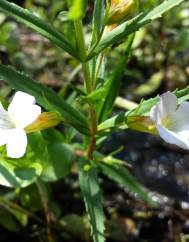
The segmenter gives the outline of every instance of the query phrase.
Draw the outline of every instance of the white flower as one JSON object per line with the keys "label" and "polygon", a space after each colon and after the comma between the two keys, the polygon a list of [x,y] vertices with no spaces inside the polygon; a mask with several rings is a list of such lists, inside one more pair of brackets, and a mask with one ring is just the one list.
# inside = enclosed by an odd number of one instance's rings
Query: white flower
{"label": "white flower", "polygon": [[18,158],[22,157],[25,153],[27,145],[27,137],[24,128],[33,122],[41,113],[41,108],[37,105],[35,105],[35,98],[29,94],[19,91],[14,95],[14,96],[8,108],[8,111],[5,110],[1,104],[0,107],[0,146],[6,145],[7,152],[7,156],[13,158]]}
{"label": "white flower", "polygon": [[150,118],[155,122],[157,130],[158,130],[160,137],[166,141],[167,143],[174,144],[184,149],[189,149],[189,102],[184,102],[179,105],[178,106],[176,94],[175,96],[172,92],[167,92],[160,96],[160,102],[153,107],[152,108],[150,112]]}

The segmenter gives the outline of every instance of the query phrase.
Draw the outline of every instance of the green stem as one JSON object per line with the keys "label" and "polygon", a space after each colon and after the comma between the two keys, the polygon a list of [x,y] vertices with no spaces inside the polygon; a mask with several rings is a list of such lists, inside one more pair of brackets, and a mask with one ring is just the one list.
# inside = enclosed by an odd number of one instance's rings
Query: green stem
{"label": "green stem", "polygon": [[29,211],[24,208],[21,207],[17,204],[11,201],[10,201],[2,196],[0,196],[0,206],[4,207],[7,211],[10,211],[12,209],[21,213],[25,214],[29,217],[34,219],[37,222],[43,225],[44,225],[44,223],[42,219],[36,216],[36,215]]}
{"label": "green stem", "polygon": [[[83,29],[83,25],[81,20],[79,20],[74,22],[76,37],[77,43],[79,50],[80,57],[83,62],[82,61],[82,68],[84,76],[86,89],[88,94],[92,92],[96,88],[93,84],[93,80],[92,80],[90,71],[89,64],[88,62],[84,62],[86,60],[87,54],[86,46],[85,42],[85,38]],[[92,156],[96,148],[96,136],[98,123],[97,122],[97,115],[95,106],[91,104],[89,107],[90,121],[91,125],[90,130],[90,139],[87,153],[87,157],[90,161],[93,157]]]}

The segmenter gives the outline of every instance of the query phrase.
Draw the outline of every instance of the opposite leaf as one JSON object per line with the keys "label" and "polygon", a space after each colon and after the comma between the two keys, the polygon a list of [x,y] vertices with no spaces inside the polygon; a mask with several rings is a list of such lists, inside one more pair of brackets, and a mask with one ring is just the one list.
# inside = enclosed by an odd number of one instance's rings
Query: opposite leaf
{"label": "opposite leaf", "polygon": [[102,205],[100,188],[98,180],[97,171],[96,167],[90,166],[89,170],[85,171],[84,167],[86,163],[84,159],[80,159],[79,164],[79,180],[81,189],[84,199],[87,212],[90,221],[91,229],[92,234],[94,242],[104,242],[105,240],[104,229],[105,231],[104,224],[104,215]]}

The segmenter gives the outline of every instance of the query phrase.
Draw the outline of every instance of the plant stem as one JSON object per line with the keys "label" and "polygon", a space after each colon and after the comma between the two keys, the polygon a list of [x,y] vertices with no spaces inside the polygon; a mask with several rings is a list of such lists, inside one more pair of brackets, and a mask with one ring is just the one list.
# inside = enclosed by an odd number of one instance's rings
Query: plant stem
{"label": "plant stem", "polygon": [[46,218],[47,226],[47,238],[48,242],[55,242],[55,241],[52,235],[51,226],[51,220],[52,214],[50,210],[49,211],[48,197],[47,193],[46,188],[42,182],[41,181],[37,181],[36,183],[40,197],[41,197],[41,201],[43,206]]}
{"label": "plant stem", "polygon": [[[86,90],[88,94],[95,90],[96,86],[93,85],[93,81],[91,77],[90,71],[89,64],[88,62],[84,62],[86,58],[87,54],[86,48],[85,39],[83,28],[83,25],[81,20],[79,20],[74,22],[76,37],[77,43],[79,50],[80,57],[83,62],[82,63],[82,68],[85,82]],[[90,128],[91,134],[88,148],[87,153],[87,157],[90,161],[93,157],[92,156],[93,152],[96,148],[96,139],[97,127],[98,123],[97,120],[97,116],[96,109],[94,105],[90,104],[89,106],[90,122],[91,126]]]}
{"label": "plant stem", "polygon": [[37,222],[43,225],[44,225],[44,224],[43,220],[31,212],[24,208],[23,208],[17,204],[11,201],[10,201],[2,196],[0,196],[0,206],[1,206],[8,210],[9,212],[11,208],[12,209],[21,213],[25,214],[29,217],[33,219]]}
{"label": "plant stem", "polygon": [[94,107],[90,105],[90,113],[91,129],[91,135],[89,145],[87,152],[87,157],[90,161],[93,157],[92,158],[93,152],[94,150],[95,152],[96,146],[96,141],[97,125],[98,125],[97,122],[97,116],[96,111]]}

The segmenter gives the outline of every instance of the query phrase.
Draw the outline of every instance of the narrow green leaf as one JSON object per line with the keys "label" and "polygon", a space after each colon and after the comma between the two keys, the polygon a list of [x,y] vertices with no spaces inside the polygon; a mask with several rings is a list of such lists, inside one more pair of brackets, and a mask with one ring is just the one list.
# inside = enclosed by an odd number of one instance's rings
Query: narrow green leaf
{"label": "narrow green leaf", "polygon": [[125,59],[122,59],[118,64],[115,69],[114,71],[105,85],[105,91],[102,101],[101,99],[101,104],[99,110],[99,121],[102,122],[108,116],[111,111],[116,97],[117,97],[124,71],[123,73],[123,71],[126,63]]}
{"label": "narrow green leaf", "polygon": [[79,164],[80,162],[79,169],[79,180],[82,193],[84,198],[86,209],[90,222],[93,239],[94,242],[103,242],[105,241],[104,232],[105,228],[104,227],[104,215],[102,205],[100,188],[98,180],[97,171],[96,167],[91,166],[86,172],[84,168],[85,164],[85,160],[81,159],[80,158]]}
{"label": "narrow green leaf", "polygon": [[109,165],[104,163],[100,163],[99,165],[103,173],[111,179],[113,180],[122,186],[127,188],[130,191],[137,194],[146,202],[150,205],[153,206],[155,206],[155,204],[152,199],[148,196],[147,192],[144,191],[142,187],[133,175],[122,165]]}
{"label": "narrow green leaf", "polygon": [[[123,112],[105,121],[98,126],[98,130],[100,131],[112,128],[117,128],[125,124],[125,122],[128,116],[143,116],[148,115],[148,114],[150,110],[159,100],[159,96],[157,96],[144,101],[142,101],[138,106],[138,107],[130,111],[123,113]],[[177,97],[178,99],[178,104],[182,103],[184,101],[189,99],[189,86],[187,86],[187,87],[181,90],[177,90],[173,92]]]}
{"label": "narrow green leaf", "polygon": [[85,15],[85,12],[87,4],[87,0],[73,0],[73,2],[70,9],[69,14],[69,19],[74,21],[82,19]]}
{"label": "narrow green leaf", "polygon": [[167,11],[176,6],[182,2],[184,2],[184,0],[165,0],[165,1],[153,9],[145,13],[140,14],[134,18],[120,25],[113,30],[109,33],[105,35],[99,43],[91,52],[88,56],[88,60],[100,53],[101,51],[114,44],[118,43],[122,41],[129,35],[135,32],[141,28],[155,19],[159,18]]}
{"label": "narrow green leaf", "polygon": [[[140,115],[145,116],[143,115],[148,115],[148,114],[150,110],[159,100],[159,96],[156,96],[156,97],[148,99],[149,100],[142,101],[136,109],[130,111],[127,116],[129,115],[130,116]],[[184,101],[188,99],[189,99],[189,86],[187,86],[187,87],[181,90],[175,90],[173,93],[177,96],[179,104]]]}
{"label": "narrow green leaf", "polygon": [[0,77],[10,85],[14,88],[28,93],[34,96],[39,104],[49,111],[57,111],[63,116],[64,120],[72,125],[78,130],[83,133],[88,133],[88,122],[86,117],[80,112],[67,103],[59,97],[57,95],[53,90],[41,84],[34,81],[29,77],[15,70],[10,67],[5,67],[7,66],[0,65]]}
{"label": "narrow green leaf", "polygon": [[9,15],[17,19],[28,26],[41,34],[59,47],[66,51],[71,55],[77,58],[78,60],[77,52],[70,44],[69,42],[64,35],[57,31],[54,27],[47,23],[45,21],[33,14],[29,11],[5,0],[0,0],[0,11],[4,12]]}
{"label": "narrow green leaf", "polygon": [[92,26],[93,31],[92,40],[92,44],[96,43],[99,39],[102,33],[103,28],[104,24],[105,10],[104,1],[102,0],[95,0],[94,6],[93,19],[93,28]]}
{"label": "narrow green leaf", "polygon": [[[94,3],[94,7],[92,25],[92,32],[91,47],[96,45],[98,43],[102,36],[104,27],[105,27],[104,23],[105,13],[105,5],[104,0],[95,0]],[[90,63],[92,79],[95,80],[95,78],[97,83],[99,80],[104,78],[104,70],[105,68],[104,59],[102,56],[98,56],[98,57],[93,58]],[[101,63],[100,66],[100,68],[98,72],[98,77],[95,75],[97,74],[96,72],[98,68],[99,63]]]}
{"label": "narrow green leaf", "polygon": [[101,104],[99,109],[98,107],[99,115],[99,121],[101,122],[106,119],[106,118],[110,113],[112,110],[114,102],[118,94],[120,87],[120,86],[124,72],[125,66],[127,62],[131,48],[134,39],[134,35],[132,35],[128,40],[126,44],[126,48],[124,57],[123,57],[117,65],[114,71],[110,77],[110,79],[106,82],[104,87],[105,91],[103,98],[101,101]]}

